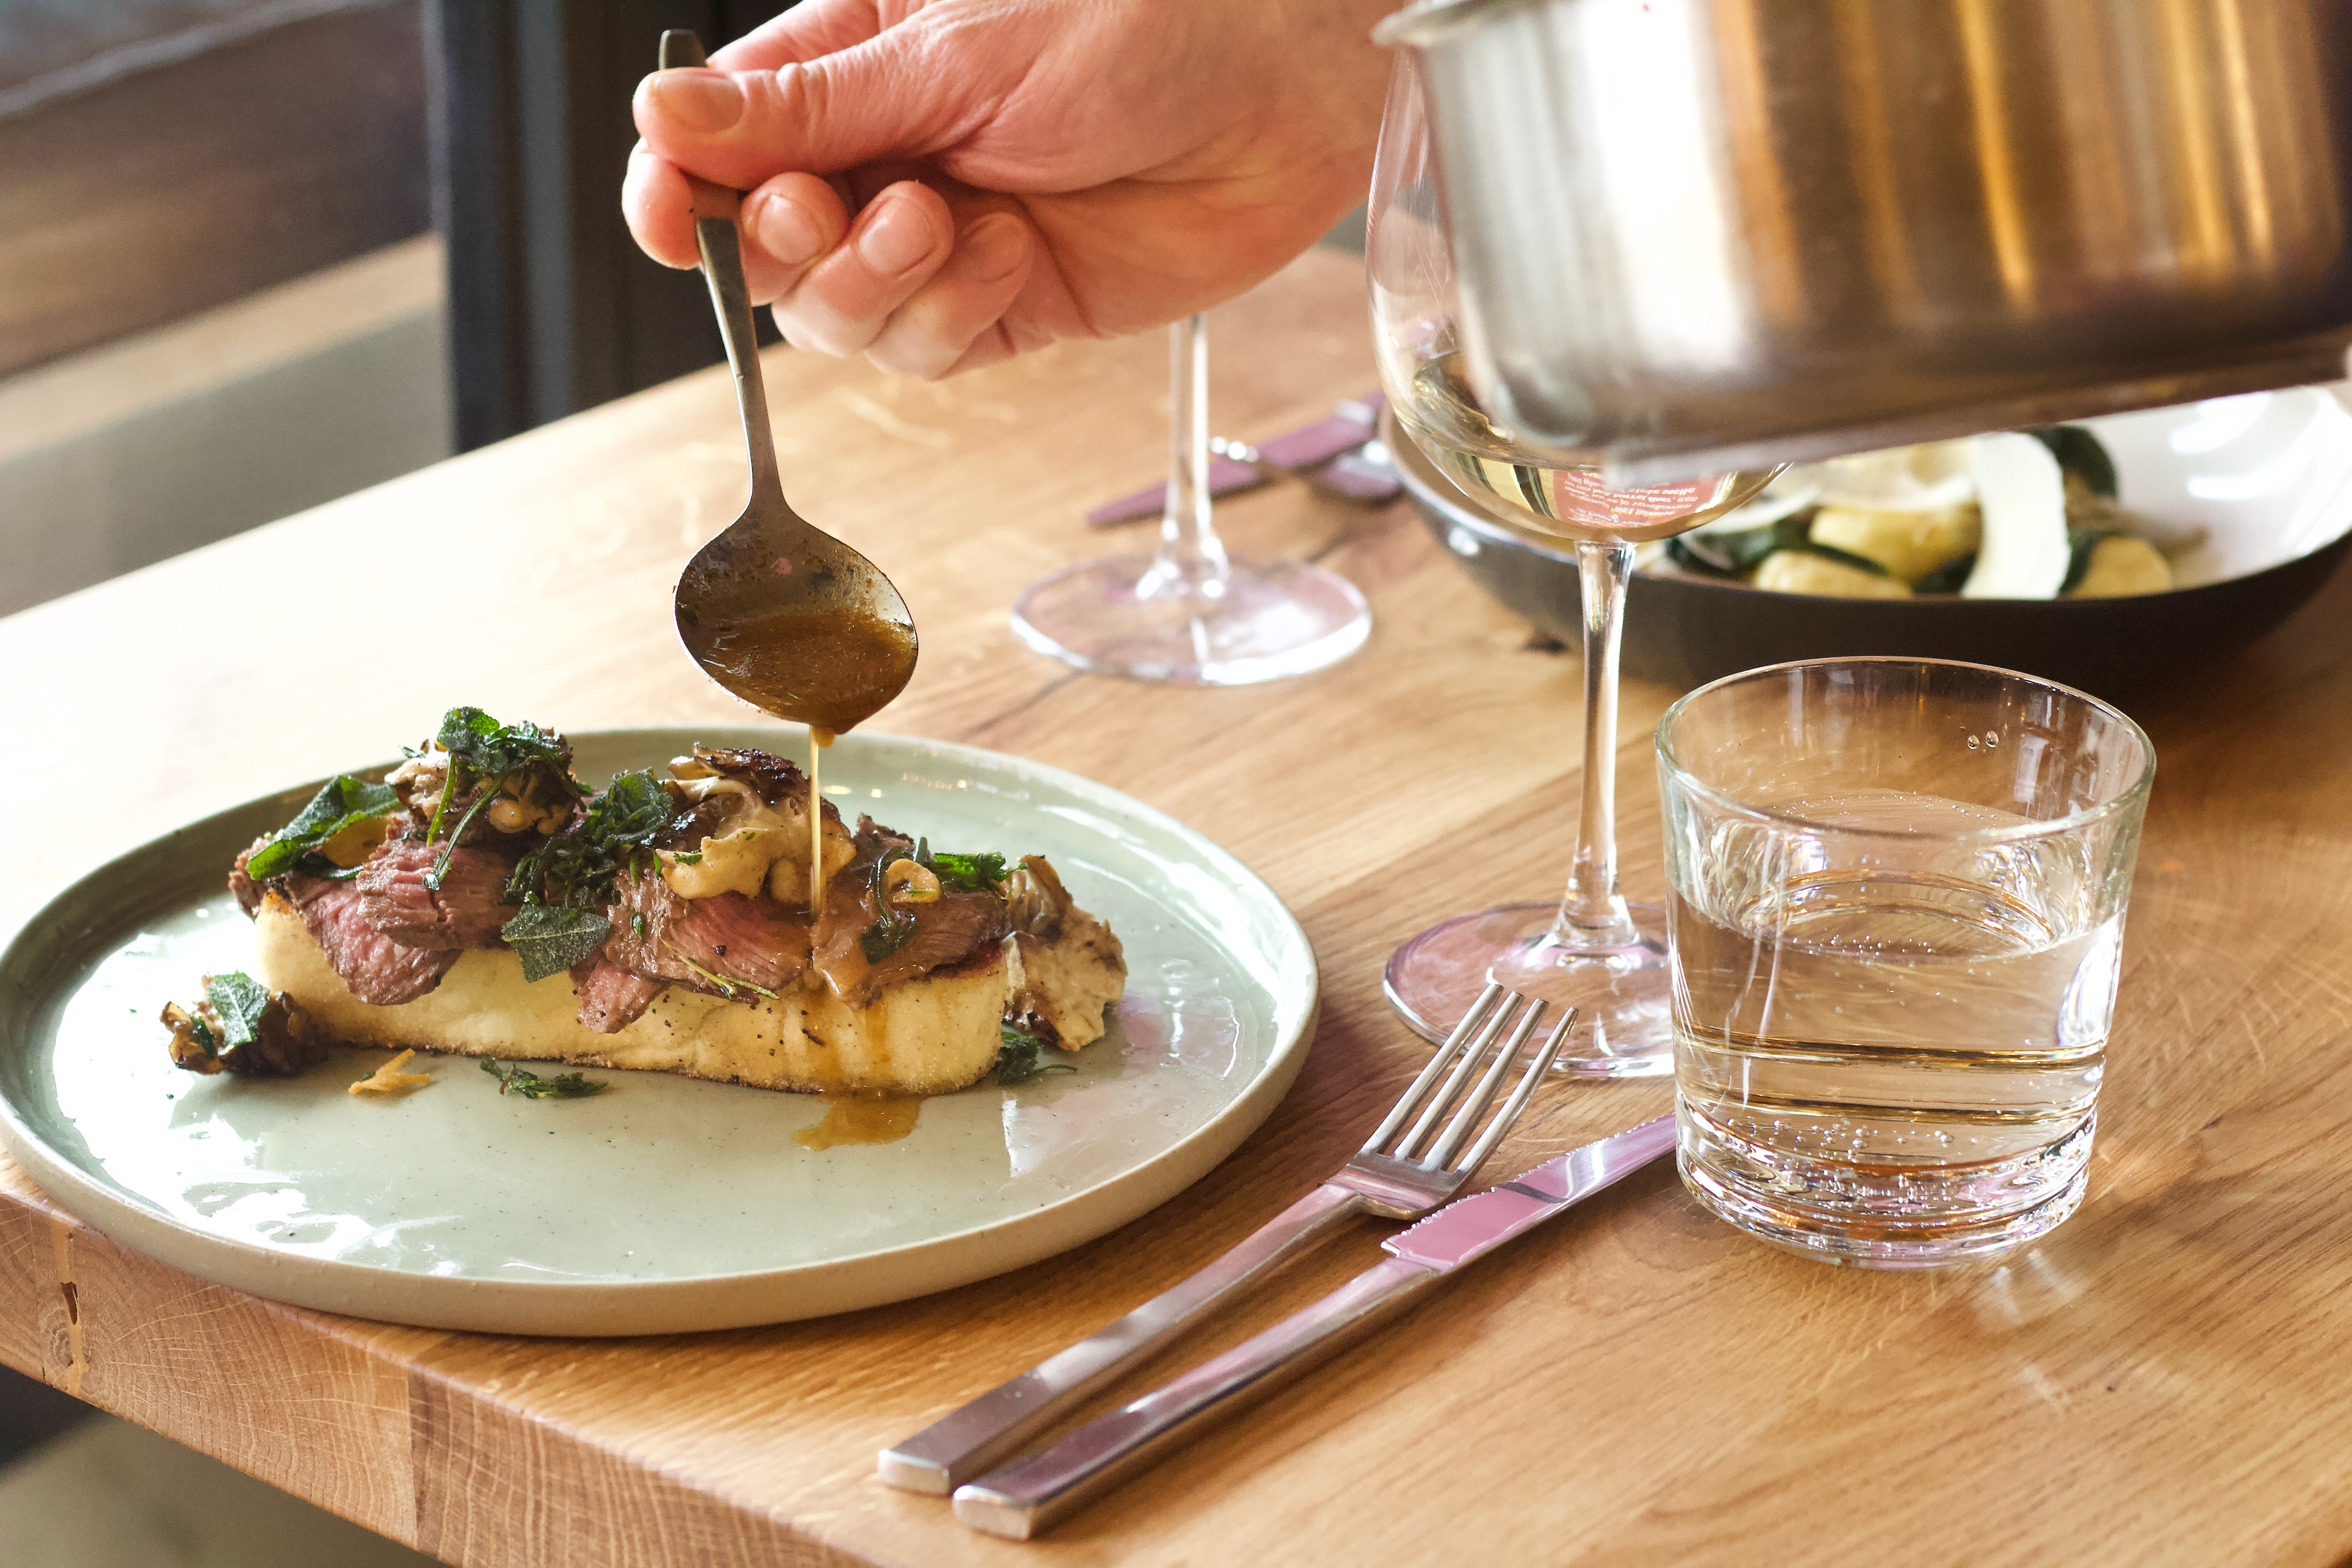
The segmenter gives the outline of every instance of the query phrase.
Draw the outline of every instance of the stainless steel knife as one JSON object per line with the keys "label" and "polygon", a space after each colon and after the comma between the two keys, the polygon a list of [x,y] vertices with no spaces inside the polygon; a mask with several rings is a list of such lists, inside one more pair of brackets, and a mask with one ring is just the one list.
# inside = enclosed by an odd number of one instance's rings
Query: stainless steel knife
{"label": "stainless steel knife", "polygon": [[1063,1438],[1039,1453],[1016,1460],[955,1489],[952,1505],[958,1519],[978,1531],[1013,1539],[1029,1539],[1201,1431],[1213,1416],[1234,1413],[1309,1369],[1388,1319],[1449,1274],[1660,1157],[1675,1144],[1675,1119],[1669,1114],[1546,1162],[1515,1179],[1454,1202],[1381,1244],[1391,1257],[1275,1327]]}

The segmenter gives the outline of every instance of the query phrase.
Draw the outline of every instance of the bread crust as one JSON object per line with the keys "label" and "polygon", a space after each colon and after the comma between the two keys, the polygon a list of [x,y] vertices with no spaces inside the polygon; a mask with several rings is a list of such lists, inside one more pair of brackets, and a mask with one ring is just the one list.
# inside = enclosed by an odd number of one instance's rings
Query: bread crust
{"label": "bread crust", "polygon": [[362,1003],[344,986],[292,905],[272,890],[255,913],[255,976],[272,990],[286,992],[329,1037],[347,1043],[616,1069],[662,1071],[791,1092],[935,1094],[967,1088],[989,1072],[1000,1047],[1000,1024],[1018,975],[1003,944],[984,950],[961,964],[899,984],[863,1010],[845,1005],[811,972],[777,999],[727,1000],[673,986],[663,991],[636,1020],[614,1035],[598,1034],[579,1023],[574,988],[562,976],[526,984],[519,958],[509,950],[465,952],[436,989],[411,1002],[384,1007]]}

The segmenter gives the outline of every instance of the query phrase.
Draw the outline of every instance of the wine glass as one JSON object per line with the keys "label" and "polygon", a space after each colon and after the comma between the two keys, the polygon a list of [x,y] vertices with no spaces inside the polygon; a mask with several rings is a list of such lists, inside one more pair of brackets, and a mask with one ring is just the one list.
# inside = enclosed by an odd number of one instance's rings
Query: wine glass
{"label": "wine glass", "polygon": [[1617,685],[1624,596],[1636,543],[1684,531],[1721,516],[1755,497],[1779,470],[1771,468],[1628,489],[1610,489],[1596,468],[1561,467],[1482,409],[1465,367],[1454,264],[1415,64],[1400,55],[1381,128],[1369,214],[1368,269],[1380,369],[1394,418],[1416,448],[1475,502],[1507,523],[1574,542],[1581,584],[1584,738],[1578,838],[1565,897],[1557,902],[1512,903],[1450,919],[1411,938],[1390,957],[1383,985],[1391,1005],[1416,1032],[1441,1040],[1490,979],[1581,1014],[1583,1024],[1558,1066],[1586,1076],[1644,1076],[1672,1071],[1672,1030],[1664,911],[1654,905],[1629,903],[1620,893],[1613,816]]}
{"label": "wine glass", "polygon": [[1335,573],[1306,563],[1286,562],[1260,566],[1230,557],[1213,528],[1210,486],[1204,320],[1198,313],[1171,327],[1171,474],[1157,550],[1084,560],[1033,584],[1020,594],[1012,615],[1013,629],[1029,647],[1087,672],[1185,685],[1241,685],[1308,673],[1342,659],[1362,646],[1370,630],[1370,609],[1355,586]]}

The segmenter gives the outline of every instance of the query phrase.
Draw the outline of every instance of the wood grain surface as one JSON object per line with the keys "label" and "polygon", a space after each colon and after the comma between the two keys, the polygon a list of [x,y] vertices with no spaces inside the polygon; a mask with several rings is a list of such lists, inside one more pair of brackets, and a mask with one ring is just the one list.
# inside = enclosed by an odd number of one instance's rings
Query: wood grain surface
{"label": "wood grain surface", "polygon": [[[988,745],[1085,773],[1176,814],[1255,866],[1300,914],[1325,965],[1323,1024],[1300,1082],[1258,1135],[1184,1198],[1062,1258],[969,1289],[839,1319],[676,1339],[568,1342],[441,1333],[323,1316],[213,1288],[110,1244],[0,1163],[0,1358],[455,1563],[1347,1564],[1623,1563],[2336,1563],[2352,1538],[2352,577],[2250,652],[2136,704],[2159,750],[2088,1201],[2052,1237],[2001,1263],[1911,1276],[1847,1272],[1778,1254],[1705,1216],[1656,1169],[1479,1265],[1401,1323],[1029,1546],[970,1535],[938,1500],[892,1492],[873,1479],[874,1451],[1174,1281],[1280,1209],[1352,1149],[1424,1053],[1381,1004],[1378,964],[1402,936],[1466,907],[1555,894],[1570,852],[1577,667],[1471,592],[1405,508],[1356,512],[1282,487],[1222,509],[1239,551],[1323,559],[1365,587],[1379,621],[1365,652],[1324,676],[1242,691],[1173,691],[1076,678],[1015,647],[1004,614],[1021,584],[1113,540],[1079,525],[1086,506],[1150,479],[1164,452],[1164,348],[1158,338],[1057,350],[936,388],[790,353],[768,361],[784,472],[795,505],[887,565],[923,627],[921,668],[878,727]],[[0,623],[0,809],[17,835],[0,873],[0,927],[92,861],[187,818],[381,752],[460,700],[571,728],[741,719],[676,647],[667,598],[677,567],[739,504],[741,464],[724,375],[704,373]],[[1211,318],[1215,427],[1251,439],[1301,423],[1372,383],[1357,264],[1318,254]],[[1552,1087],[1496,1163],[1511,1170],[1666,1108],[1659,1083]],[[1631,686],[1621,752],[1628,892],[1662,893],[1647,732],[1672,692]],[[1111,1398],[1269,1322],[1378,1257],[1369,1224]]]}

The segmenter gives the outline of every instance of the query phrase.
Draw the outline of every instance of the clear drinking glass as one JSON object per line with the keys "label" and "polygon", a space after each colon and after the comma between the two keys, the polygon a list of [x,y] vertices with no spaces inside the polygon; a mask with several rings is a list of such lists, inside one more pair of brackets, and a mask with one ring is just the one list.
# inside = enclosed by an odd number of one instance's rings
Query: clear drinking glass
{"label": "clear drinking glass", "polygon": [[1230,558],[1212,522],[1204,318],[1196,314],[1171,328],[1171,475],[1158,550],[1094,558],[1069,566],[1024,589],[1012,613],[1013,628],[1028,647],[1087,672],[1189,685],[1240,685],[1307,673],[1340,660],[1360,648],[1370,632],[1370,613],[1362,595],[1344,577],[1311,563],[1293,562],[1257,565]]}
{"label": "clear drinking glass", "polygon": [[1738,675],[1693,691],[1667,711],[1657,729],[1671,907],[1680,1171],[1700,1203],[1749,1232],[1809,1256],[1869,1268],[1917,1268],[1999,1252],[2042,1235],[2071,1215],[2083,1194],[2116,994],[2126,900],[2155,755],[2145,732],[2116,709],[2067,687],[1988,667],[1902,658],[1786,664]]}
{"label": "clear drinking glass", "polygon": [[1461,348],[1455,275],[1413,59],[1400,55],[1382,124],[1369,211],[1368,265],[1376,348],[1391,408],[1409,438],[1473,501],[1510,526],[1575,542],[1581,584],[1584,741],[1578,836],[1566,895],[1557,902],[1514,903],[1456,917],[1410,938],[1388,962],[1384,991],[1405,1022],[1430,1039],[1443,1039],[1490,978],[1581,1014],[1583,1024],[1558,1063],[1566,1071],[1607,1077],[1664,1074],[1674,1063],[1663,910],[1627,901],[1619,890],[1613,812],[1617,685],[1624,599],[1635,543],[1687,531],[1750,500],[1779,470],[1767,468],[1631,489],[1610,489],[1596,468],[1558,466],[1484,412],[1469,382]]}

